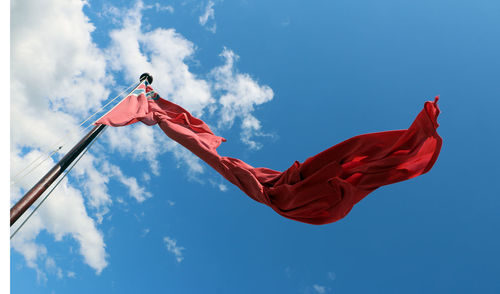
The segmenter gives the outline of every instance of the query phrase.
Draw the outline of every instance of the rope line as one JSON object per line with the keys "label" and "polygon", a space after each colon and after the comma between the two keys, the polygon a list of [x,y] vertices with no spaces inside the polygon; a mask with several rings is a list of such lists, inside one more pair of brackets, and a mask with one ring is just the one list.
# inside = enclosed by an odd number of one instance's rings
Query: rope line
{"label": "rope line", "polygon": [[[73,168],[79,161],[87,152],[95,142],[101,134],[105,131],[106,127],[105,127],[102,132],[98,134],[90,144],[82,153],[71,165],[69,168],[46,195],[42,199],[38,204],[23,221],[10,237],[11,240],[17,233],[45,201],[48,197],[56,188],[59,184],[69,173]],[[127,91],[135,84],[136,85],[131,92],[141,85],[145,81],[141,81],[138,83],[133,83],[114,98],[81,123],[79,126],[80,127],[98,113],[100,112],[119,97],[123,95]],[[21,179],[25,177],[46,160],[59,151],[66,144],[62,144],[40,163],[29,171],[29,172],[21,177]],[[88,125],[84,130],[92,126],[95,122]],[[119,103],[112,108],[105,115],[115,108]],[[42,157],[43,156],[39,156],[35,161]],[[122,100],[126,98],[125,96]],[[64,141],[67,142],[68,140]]]}
{"label": "rope line", "polygon": [[11,240],[16,234],[24,225],[38,209],[44,202],[53,191],[57,188],[59,184],[69,173],[72,169],[87,152],[91,147],[97,140],[102,133],[106,130],[106,126],[94,139],[80,155],[72,164],[69,168],[63,175],[56,183],[52,188],[44,197],[38,204],[23,221],[10,237]]}
{"label": "rope line", "polygon": [[136,83],[135,81],[134,83],[130,85],[124,90],[114,98],[95,112],[79,125],[81,126],[91,118],[101,111],[114,101],[119,97],[129,90],[134,84],[136,89],[142,82],[139,82],[139,84],[136,85],[137,81]]}
{"label": "rope line", "polygon": [[[13,177],[11,181],[10,186],[12,186],[18,182],[23,179],[36,169],[47,160],[57,153],[65,146],[69,139],[60,140],[55,144],[51,148],[52,150],[50,154],[48,155],[40,162],[26,173],[19,178],[20,175],[31,166],[37,162],[42,158],[44,154],[42,154],[34,160],[30,162],[27,166],[20,171]],[[95,112],[82,122],[80,124],[78,127],[81,127],[88,121],[98,113],[100,112],[130,89],[132,86],[136,85],[135,88],[137,88],[142,82],[142,81],[138,84],[135,82],[131,84],[119,94]],[[81,131],[83,131],[91,127],[93,125],[91,123]]]}
{"label": "rope line", "polygon": [[39,163],[31,169],[25,174],[18,178],[24,171],[32,165],[34,164],[42,158],[45,154],[40,154],[36,159],[31,162],[23,169],[15,175],[12,179],[10,183],[11,187],[13,185],[28,175],[34,170],[37,168],[44,162],[49,158],[53,156],[56,153],[63,147],[59,146],[58,148],[54,150]]}
{"label": "rope line", "polygon": [[[103,115],[98,119],[93,122],[94,123],[99,120],[99,119],[103,117],[113,110],[116,106],[120,104],[121,103],[117,103],[116,105]],[[137,89],[145,80],[143,80],[136,84],[136,86],[129,92],[131,93]],[[115,98],[103,107],[102,106],[101,110],[108,105],[113,101],[119,97],[115,97]],[[129,86],[126,90],[122,92],[122,93],[129,89],[132,86]],[[127,96],[122,99],[122,100],[126,98]]]}
{"label": "rope line", "polygon": [[[24,171],[29,167],[34,164],[42,158],[44,154],[41,154],[38,158],[34,160],[26,167],[21,171],[16,174],[11,181],[10,185],[12,186],[16,183],[23,179],[27,176],[55,154],[59,152],[68,141],[69,143],[69,139],[65,140],[66,141],[60,140],[57,145],[56,143],[55,146],[60,145],[56,148],[40,162],[35,166],[33,167],[19,178],[16,178]],[[84,131],[89,128],[90,128],[91,124],[84,129],[80,131]],[[61,145],[58,144],[62,143]]]}

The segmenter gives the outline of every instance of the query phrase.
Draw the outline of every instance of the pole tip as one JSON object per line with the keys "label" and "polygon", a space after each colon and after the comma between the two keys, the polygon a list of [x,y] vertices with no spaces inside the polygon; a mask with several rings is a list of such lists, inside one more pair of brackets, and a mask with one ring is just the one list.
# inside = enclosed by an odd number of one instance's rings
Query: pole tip
{"label": "pole tip", "polygon": [[149,73],[143,73],[140,77],[140,81],[142,82],[144,80],[148,80],[146,81],[150,84],[152,84],[153,80],[152,74],[151,76]]}

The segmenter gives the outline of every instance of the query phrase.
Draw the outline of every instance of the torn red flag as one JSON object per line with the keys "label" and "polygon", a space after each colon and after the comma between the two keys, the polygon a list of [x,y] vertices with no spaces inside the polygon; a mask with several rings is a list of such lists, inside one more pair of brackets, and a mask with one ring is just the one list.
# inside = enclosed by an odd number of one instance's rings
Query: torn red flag
{"label": "torn red flag", "polygon": [[124,126],[140,121],[148,125],[158,124],[167,136],[181,144],[207,163],[229,181],[238,187],[254,200],[266,204],[282,216],[298,221],[311,224],[324,224],[333,222],[345,217],[355,204],[379,187],[412,178],[427,172],[431,169],[439,154],[443,140],[437,133],[439,109],[437,105],[438,97],[432,102],[426,102],[423,109],[408,129],[365,134],[354,137],[338,144],[300,163],[296,161],[286,171],[281,172],[265,168],[255,168],[238,159],[219,155],[216,149],[225,139],[215,135],[203,121],[193,116],[183,108],[160,97],[146,82],[142,84],[119,104],[95,123],[113,126]]}

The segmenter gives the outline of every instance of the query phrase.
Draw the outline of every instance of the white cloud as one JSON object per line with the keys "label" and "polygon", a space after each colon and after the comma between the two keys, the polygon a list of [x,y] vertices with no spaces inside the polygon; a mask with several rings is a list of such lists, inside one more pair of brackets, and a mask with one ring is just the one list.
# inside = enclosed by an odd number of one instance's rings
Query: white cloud
{"label": "white cloud", "polygon": [[193,154],[178,143],[171,141],[168,145],[169,149],[177,160],[178,164],[177,167],[179,168],[183,166],[183,165],[187,166],[188,170],[188,176],[192,180],[197,180],[198,175],[204,172],[204,168],[200,159]]}
{"label": "white cloud", "polygon": [[200,159],[180,145],[166,137],[164,133],[157,127],[152,127],[141,124],[136,124],[127,127],[109,128],[104,139],[109,147],[109,151],[116,151],[125,156],[131,156],[133,160],[140,162],[144,159],[149,165],[150,169],[148,174],[143,175],[148,180],[151,174],[156,176],[160,175],[161,165],[157,158],[164,153],[169,152],[173,155],[177,162],[179,167],[187,167],[189,176],[196,178],[196,175],[203,173],[204,169]]}
{"label": "white cloud", "polygon": [[325,286],[322,286],[320,285],[315,284],[312,286],[313,288],[316,292],[316,293],[321,294],[325,294],[327,290]]}
{"label": "white cloud", "polygon": [[164,11],[166,11],[172,13],[174,12],[174,8],[170,5],[168,5],[164,6],[159,3],[155,3],[154,5],[154,9],[155,8],[157,12]]}
{"label": "white cloud", "polygon": [[218,188],[221,192],[226,192],[228,188],[226,184],[219,182],[221,181],[217,181],[210,179],[209,178],[209,183],[214,187]]}
{"label": "white cloud", "polygon": [[50,257],[47,257],[45,260],[45,269],[48,270],[46,271],[55,275],[60,279],[64,278],[63,277],[63,274],[62,269],[57,266],[54,259]]}
{"label": "white cloud", "polygon": [[[17,93],[12,105],[17,111],[21,105],[30,110],[37,109],[46,109],[47,113],[36,115],[39,122],[43,122],[50,116],[55,114],[62,115],[61,119],[67,119],[71,117],[55,111],[63,108],[65,113],[82,116],[98,106],[104,98],[108,96],[109,91],[101,81],[105,78],[110,79],[106,75],[105,57],[91,40],[91,32],[95,29],[81,10],[86,2],[76,0],[60,2],[55,0],[42,2],[30,0],[21,0],[11,3],[11,61],[12,93]],[[44,99],[32,99],[41,95]],[[46,107],[50,101],[52,107]]]}
{"label": "white cloud", "polygon": [[289,17],[288,17],[279,24],[283,27],[288,27],[291,23],[291,21]]}
{"label": "white cloud", "polygon": [[138,184],[137,179],[133,177],[129,177],[125,176],[119,168],[106,162],[103,170],[109,171],[113,176],[117,177],[118,181],[125,185],[129,190],[129,195],[134,198],[139,202],[142,202],[148,198],[152,197],[152,194]]}
{"label": "white cloud", "polygon": [[175,257],[177,262],[180,263],[184,258],[182,252],[185,248],[177,245],[177,241],[176,240],[169,237],[164,237],[164,241],[166,245],[167,249],[170,253],[174,254]]}
{"label": "white cloud", "polygon": [[227,186],[221,183],[221,184],[218,185],[218,188],[223,192],[227,191],[228,187],[227,189]]}
{"label": "white cloud", "polygon": [[199,17],[199,21],[200,25],[204,26],[210,31],[213,33],[216,33],[215,12],[214,8],[213,8],[215,4],[213,1],[209,0],[202,15],[200,16]]}
{"label": "white cloud", "polygon": [[[190,110],[194,115],[201,116],[215,101],[210,92],[210,87],[207,81],[198,78],[190,72],[186,60],[192,58],[194,51],[194,45],[174,30],[158,28],[152,31],[145,32],[141,31],[142,19],[142,11],[147,8],[139,0],[134,8],[125,12],[120,16],[123,20],[121,27],[111,32],[111,45],[108,50],[113,68],[124,72],[125,76],[131,81],[136,80],[141,73],[148,72],[154,76],[154,87],[163,98],[168,99]],[[135,159],[145,159],[150,163],[152,174],[159,175],[159,164],[156,157],[170,150],[178,161],[186,164],[191,173],[202,173],[203,169],[200,160],[180,146],[170,141],[159,129],[145,126],[135,126],[109,131],[108,138],[111,148],[125,154],[133,154]]]}
{"label": "white cloud", "polygon": [[[73,140],[79,135],[79,122],[97,108],[110,92],[105,86],[113,84],[106,71],[106,63],[104,55],[92,41],[91,34],[94,28],[82,11],[85,2],[76,0],[66,1],[50,1],[19,0],[11,3],[11,133],[11,174],[13,175],[40,155],[47,154],[61,144],[61,138],[65,138],[66,144],[63,151],[67,151]],[[107,265],[105,247],[102,234],[97,228],[95,222],[88,214],[85,208],[83,194],[72,184],[66,178],[44,204],[12,240],[11,245],[14,249],[23,255],[28,266],[36,270],[40,279],[45,279],[47,272],[60,276],[60,271],[51,267],[50,249],[37,243],[36,237],[43,230],[53,235],[57,241],[64,236],[72,237],[79,245],[79,251],[84,261],[99,274]],[[19,180],[12,188],[11,202],[15,201],[55,163],[51,159],[46,161],[34,172]],[[97,207],[107,204],[107,196],[94,194],[87,199]],[[90,163],[86,171],[92,171]],[[89,173],[85,177],[96,178]],[[109,83],[101,83],[106,78]]]}
{"label": "white cloud", "polygon": [[93,208],[100,211],[105,211],[112,201],[108,191],[107,185],[109,182],[109,177],[102,173],[101,169],[95,166],[95,163],[100,161],[97,157],[91,154],[87,153],[78,163],[72,171],[72,175],[78,178],[81,178],[81,185],[84,189],[88,205]]}
{"label": "white cloud", "polygon": [[168,140],[163,133],[156,129],[142,124],[138,124],[130,126],[115,128],[108,128],[107,132],[104,137],[104,139],[108,145],[110,151],[117,151],[123,155],[131,155],[135,161],[145,160],[149,163],[151,173],[155,175],[159,175],[160,167],[157,157],[168,149],[164,146],[167,144]]}
{"label": "white cloud", "polygon": [[[79,252],[90,267],[94,268],[98,274],[107,266],[105,248],[102,233],[97,230],[95,223],[87,214],[82,195],[80,191],[69,184],[67,179],[64,179],[44,203],[32,216],[28,222],[17,233],[11,241],[11,246],[17,251],[23,254],[28,266],[36,270],[39,276],[44,276],[41,265],[50,262],[46,247],[36,243],[36,238],[41,231],[44,230],[53,235],[56,241],[61,241],[64,236],[69,236],[76,240],[80,247]],[[44,169],[51,166],[55,163],[51,161],[45,163]],[[27,215],[23,215],[14,228],[23,221]],[[34,176],[38,176],[41,173],[36,171]]]}
{"label": "white cloud", "polygon": [[141,236],[141,237],[145,237],[150,231],[150,229],[148,228],[144,229],[143,230]]}
{"label": "white cloud", "polygon": [[[230,128],[236,118],[241,120],[241,140],[252,149],[259,149],[262,145],[253,138],[257,136],[267,136],[262,131],[261,123],[252,113],[256,106],[272,100],[274,93],[269,86],[262,86],[247,74],[238,72],[234,64],[238,57],[233,51],[225,48],[221,54],[225,60],[225,64],[210,71],[210,79],[201,79],[190,71],[187,62],[194,58],[195,48],[194,44],[172,29],[159,28],[149,31],[142,31],[142,11],[148,8],[140,1],[133,8],[121,13],[122,26],[110,33],[112,42],[108,50],[114,69],[123,71],[129,80],[133,81],[143,72],[147,71],[154,76],[154,88],[164,98],[172,101],[187,109],[195,115],[203,119],[204,115],[213,113],[220,107],[218,120],[221,127]],[[190,174],[198,174],[203,172],[203,166],[198,158],[178,145],[159,141],[164,135],[156,128],[143,127],[135,130],[128,127],[115,132],[109,137],[112,148],[121,152],[141,157],[146,158],[151,165],[154,174],[158,174],[157,156],[167,151],[172,152],[179,162],[188,166]],[[221,95],[218,100],[212,96],[212,90]],[[123,138],[140,136],[141,139],[128,140]]]}
{"label": "white cloud", "polygon": [[211,97],[209,84],[205,80],[197,78],[194,74],[189,71],[189,67],[185,62],[193,57],[195,48],[193,43],[189,41],[172,29],[159,28],[145,32],[141,31],[142,19],[142,12],[145,8],[142,2],[138,1],[135,7],[123,13],[122,18],[122,27],[110,33],[111,41],[109,52],[114,70],[122,70],[130,81],[135,81],[144,72],[150,72],[154,77],[154,87],[161,94],[163,98],[171,100],[189,110],[195,115],[201,116],[208,105],[215,103],[215,100]]}
{"label": "white cloud", "polygon": [[261,132],[261,123],[252,113],[258,105],[268,102],[273,99],[274,94],[271,88],[265,85],[261,86],[247,74],[238,72],[235,68],[234,64],[238,57],[234,52],[225,47],[221,55],[225,60],[225,64],[212,70],[211,74],[215,81],[213,86],[215,90],[221,92],[221,96],[218,102],[222,105],[221,114],[221,118],[219,121],[219,126],[227,127],[231,127],[237,118],[241,120],[241,140],[252,149],[257,149],[261,148],[261,144],[251,139],[255,136],[267,135]]}

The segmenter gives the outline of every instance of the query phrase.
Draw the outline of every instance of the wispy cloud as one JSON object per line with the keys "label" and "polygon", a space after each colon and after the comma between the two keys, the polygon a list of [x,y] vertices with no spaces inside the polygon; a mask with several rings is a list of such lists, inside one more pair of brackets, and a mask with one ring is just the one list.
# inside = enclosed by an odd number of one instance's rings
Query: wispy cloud
{"label": "wispy cloud", "polygon": [[215,12],[214,8],[213,8],[215,4],[213,1],[209,0],[206,6],[205,7],[203,14],[199,17],[199,23],[213,33],[216,33]]}
{"label": "wispy cloud", "polygon": [[142,230],[141,237],[144,237],[149,234],[150,230],[149,228],[146,228]]}
{"label": "wispy cloud", "polygon": [[154,5],[154,9],[155,8],[157,12],[164,11],[166,11],[172,13],[174,12],[174,8],[170,5],[162,5],[159,3],[155,3]]}
{"label": "wispy cloud", "polygon": [[325,286],[322,286],[320,285],[315,284],[312,286],[315,292],[319,294],[325,294],[327,290]]}
{"label": "wispy cloud", "polygon": [[143,202],[148,198],[152,197],[152,194],[146,190],[143,186],[140,186],[136,178],[132,177],[125,176],[119,167],[111,164],[107,162],[105,162],[102,167],[103,171],[108,173],[112,176],[116,177],[118,181],[128,188],[129,192],[129,195],[135,199],[139,202]]}
{"label": "wispy cloud", "polygon": [[329,280],[334,281],[336,278],[336,273],[334,272],[327,272],[327,276]]}
{"label": "wispy cloud", "polygon": [[250,149],[258,149],[263,146],[252,138],[255,136],[270,136],[261,131],[261,123],[252,113],[258,105],[271,101],[274,95],[273,89],[266,85],[259,85],[250,75],[243,73],[239,73],[235,67],[235,63],[239,57],[230,49],[225,48],[221,54],[225,60],[225,64],[212,70],[211,73],[215,81],[213,85],[214,89],[220,93],[219,103],[222,107],[221,112],[221,118],[219,121],[219,127],[231,127],[238,118],[241,122],[241,139]]}
{"label": "wispy cloud", "polygon": [[227,185],[226,185],[223,183],[222,182],[211,179],[209,179],[209,183],[214,187],[218,188],[221,192],[226,192],[228,188]]}
{"label": "wispy cloud", "polygon": [[221,189],[219,190],[223,192],[227,191],[227,187],[226,185],[221,183],[221,184],[218,185],[218,188]]}
{"label": "wispy cloud", "polygon": [[288,17],[279,24],[283,27],[288,27],[291,23],[291,19]]}
{"label": "wispy cloud", "polygon": [[166,245],[168,252],[172,253],[175,257],[176,260],[179,264],[184,258],[182,252],[186,248],[177,245],[177,241],[176,240],[169,237],[164,237],[164,241]]}

